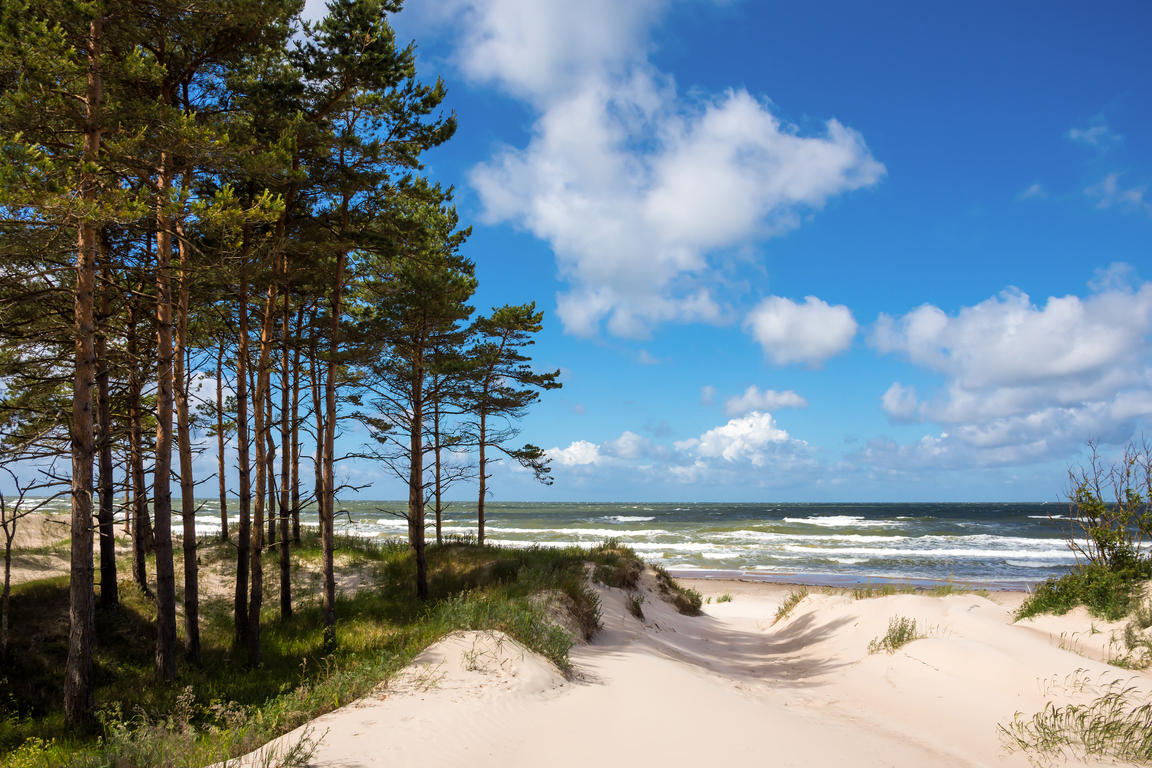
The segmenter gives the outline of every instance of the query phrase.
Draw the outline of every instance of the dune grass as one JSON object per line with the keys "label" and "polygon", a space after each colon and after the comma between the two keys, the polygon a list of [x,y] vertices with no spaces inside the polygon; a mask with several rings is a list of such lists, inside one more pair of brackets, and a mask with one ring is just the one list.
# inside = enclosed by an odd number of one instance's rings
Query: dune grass
{"label": "dune grass", "polygon": [[802,586],[797,589],[792,590],[781,605],[777,608],[773,625],[788,617],[798,604],[811,594],[807,586]]}
{"label": "dune grass", "polygon": [[1138,701],[1135,687],[1125,687],[1120,680],[1108,685],[1102,694],[1088,703],[1057,706],[1050,701],[1041,712],[1029,718],[1018,712],[1010,726],[999,726],[1002,745],[1008,753],[1024,751],[1035,764],[1037,756],[1052,761],[1069,759],[1082,761],[1111,759],[1134,763],[1152,763],[1152,702]]}
{"label": "dune grass", "polygon": [[904,617],[896,616],[889,621],[887,632],[882,637],[878,637],[869,642],[868,654],[875,654],[882,651],[892,654],[902,646],[919,639],[926,639],[929,635],[925,632],[918,632],[916,620]]}
{"label": "dune grass", "polygon": [[[550,620],[550,601],[539,596],[561,592],[587,635],[599,622],[599,600],[585,578],[585,562],[612,572],[643,569],[633,551],[613,543],[587,549],[505,549],[460,542],[428,547],[430,600],[416,600],[414,556],[405,543],[340,538],[337,543],[338,574],[358,574],[361,588],[340,594],[337,601],[337,647],[325,651],[322,638],[322,609],[317,581],[302,567],[321,558],[318,538],[310,532],[292,554],[299,579],[292,618],[279,616],[277,553],[266,556],[265,609],[262,619],[262,665],[249,669],[243,649],[233,648],[233,621],[229,599],[201,604],[202,669],[181,664],[175,686],[159,684],[153,670],[155,604],[130,581],[120,582],[121,605],[113,610],[98,609],[95,666],[98,721],[86,729],[66,727],[59,702],[67,649],[67,577],[16,586],[12,599],[13,658],[0,669],[0,766],[34,765],[199,766],[237,755],[360,697],[405,666],[419,652],[453,630],[501,630],[568,671],[572,636]],[[204,540],[199,551],[202,564],[216,560],[227,564],[234,550],[226,543]]]}

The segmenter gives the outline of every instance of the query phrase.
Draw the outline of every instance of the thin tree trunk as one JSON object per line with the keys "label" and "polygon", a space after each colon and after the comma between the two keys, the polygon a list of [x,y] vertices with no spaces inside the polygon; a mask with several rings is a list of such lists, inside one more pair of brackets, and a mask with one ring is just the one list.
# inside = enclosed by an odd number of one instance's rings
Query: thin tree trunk
{"label": "thin tree trunk", "polygon": [[[197,667],[201,665],[201,654],[198,612],[199,607],[197,550],[193,472],[188,394],[187,347],[191,277],[191,260],[182,225],[178,225],[179,240],[178,244],[180,275],[178,284],[177,321],[174,354],[175,367],[174,372],[178,446],[179,452],[184,571],[184,616],[185,620],[184,647],[185,658],[188,663]],[[188,181],[186,172],[182,183],[187,189]]]}
{"label": "thin tree trunk", "polygon": [[[334,474],[334,442],[337,410],[336,405],[336,383],[340,337],[340,321],[344,274],[347,252],[342,250],[338,255],[331,297],[331,322],[325,391],[326,413],[322,453],[324,506],[324,514],[321,520],[324,580],[324,635],[326,648],[334,648],[336,640],[335,627],[336,622],[335,603],[334,552],[335,479]],[[348,200],[344,199],[343,211],[344,225],[342,231],[346,229]]]}
{"label": "thin tree trunk", "polygon": [[223,368],[224,342],[222,335],[218,343],[218,351],[216,365],[216,397],[218,448],[218,470],[219,504],[221,523],[221,540],[228,541],[228,529],[225,449],[226,443],[224,428]]}
{"label": "thin tree trunk", "polygon": [[107,247],[102,260],[99,329],[95,342],[97,398],[98,406],[99,491],[100,499],[99,521],[101,582],[100,587],[100,602],[103,607],[109,608],[118,604],[118,592],[114,529],[114,489],[109,374],[107,355],[107,324],[111,314],[111,271],[108,261]]}
{"label": "thin tree trunk", "polygon": [[315,330],[316,313],[313,309],[308,327],[313,329],[310,346],[311,356],[309,374],[315,423],[316,445],[314,463],[314,492],[318,513],[318,521],[322,535],[325,512],[326,495],[324,491],[323,470],[324,463],[323,453],[326,431],[324,400],[320,379],[320,367],[318,347],[319,334]]}
{"label": "thin tree trunk", "polygon": [[281,437],[281,479],[279,512],[280,526],[280,598],[281,618],[284,622],[292,616],[289,518],[290,468],[292,458],[290,422],[290,359],[289,355],[290,323],[290,291],[284,286],[281,340],[281,419],[280,423]]}
{"label": "thin tree trunk", "polygon": [[479,444],[479,455],[478,459],[479,473],[478,524],[478,544],[483,545],[485,538],[485,520],[486,474],[486,412],[481,408],[480,417]]}
{"label": "thin tree trunk", "polygon": [[[15,517],[10,521],[11,532],[9,532],[9,521],[5,519],[5,542],[4,575],[2,598],[0,602],[0,665],[6,663],[8,655],[10,595],[11,559],[12,540],[15,534],[15,529],[17,521]],[[0,503],[4,500],[0,494]]]}
{"label": "thin tree trunk", "polygon": [[441,473],[442,469],[441,456],[441,442],[440,379],[439,375],[433,374],[433,391],[435,395],[433,401],[433,417],[435,504],[435,524],[437,545],[442,545],[442,492]]}
{"label": "thin tree trunk", "polygon": [[250,253],[250,238],[249,225],[244,225],[240,273],[239,300],[239,319],[236,384],[238,468],[238,492],[237,571],[234,605],[235,634],[237,644],[246,644],[248,629],[248,587],[251,531],[250,508],[251,499],[248,420],[248,379],[249,347],[247,266]]}
{"label": "thin tree trunk", "polygon": [[424,521],[423,472],[423,350],[415,352],[417,358],[413,360],[413,374],[411,390],[412,416],[410,426],[410,455],[409,500],[408,511],[410,535],[416,556],[417,566],[417,596],[419,600],[426,600],[428,595],[427,570]]}
{"label": "thin tree trunk", "polygon": [[264,401],[266,410],[265,423],[266,455],[267,466],[265,476],[267,503],[268,534],[266,543],[268,547],[274,546],[278,539],[278,509],[277,474],[275,470],[275,463],[277,448],[273,438],[274,413],[271,382],[271,369],[268,373],[269,382],[264,391]]}
{"label": "thin tree trunk", "polygon": [[173,413],[173,353],[171,275],[171,219],[164,206],[167,192],[171,184],[171,160],[166,152],[162,152],[159,171],[157,213],[156,313],[157,325],[157,423],[153,494],[155,519],[157,636],[156,669],[161,680],[169,682],[175,678],[176,654],[175,583],[172,543],[171,464]]}
{"label": "thin tree trunk", "polygon": [[143,451],[142,400],[142,382],[139,369],[140,365],[137,333],[139,304],[134,296],[129,303],[126,339],[127,354],[129,362],[129,430],[130,452],[132,543],[133,547],[132,560],[133,578],[143,593],[150,594],[146,570],[146,555],[149,548],[146,524],[148,520]]}
{"label": "thin tree trunk", "polygon": [[[274,278],[267,290],[256,371],[257,379],[253,396],[254,440],[256,448],[256,487],[260,492],[269,482],[266,450],[269,428],[264,409],[270,383],[269,370],[276,305],[277,285]],[[247,644],[249,666],[256,667],[260,665],[260,621],[263,597],[263,573],[262,566],[265,502],[264,494],[260,493],[256,498],[252,531],[252,547],[250,565],[250,591]],[[273,514],[272,510],[268,510],[269,515]]]}
{"label": "thin tree trunk", "polygon": [[[79,228],[76,261],[76,280],[74,314],[74,344],[75,360],[71,433],[72,478],[71,485],[71,534],[69,646],[65,672],[64,701],[65,719],[70,722],[89,721],[94,705],[93,666],[92,660],[95,637],[94,617],[92,517],[92,474],[95,443],[93,427],[92,400],[95,366],[93,297],[96,268],[96,230],[90,221],[81,221]],[[87,79],[81,195],[90,205],[98,199],[97,180],[93,172],[85,169],[97,165],[100,148],[101,101],[102,97],[101,63],[103,38],[102,9],[98,6],[96,15],[90,23],[87,52]]]}
{"label": "thin tree trunk", "polygon": [[295,545],[300,545],[300,501],[299,497],[300,485],[299,469],[300,453],[300,429],[299,404],[301,381],[301,361],[302,327],[304,312],[304,307],[302,302],[297,313],[296,345],[293,354],[291,408],[291,494],[292,540]]}

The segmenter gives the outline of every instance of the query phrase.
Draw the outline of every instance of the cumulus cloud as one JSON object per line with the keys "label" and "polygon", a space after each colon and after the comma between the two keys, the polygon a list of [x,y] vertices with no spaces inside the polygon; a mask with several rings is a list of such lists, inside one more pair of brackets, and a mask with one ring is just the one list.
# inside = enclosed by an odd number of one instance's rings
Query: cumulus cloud
{"label": "cumulus cloud", "polygon": [[882,353],[894,353],[944,377],[944,387],[928,400],[919,400],[914,389],[895,382],[881,399],[881,407],[893,422],[929,420],[946,427],[946,431],[909,447],[880,442],[869,446],[862,461],[929,462],[991,466],[1062,458],[1091,436],[1107,442],[1121,442],[1133,435],[1137,419],[1152,414],[1152,368],[1148,340],[1152,327],[1152,284],[1122,285],[1125,270],[1113,268],[1093,283],[1097,290],[1087,297],[1050,297],[1041,307],[1015,288],[951,315],[927,303],[899,318],[881,315],[868,340]]}
{"label": "cumulus cloud", "polygon": [[832,306],[814,296],[807,296],[803,305],[779,296],[770,296],[751,311],[745,321],[745,327],[760,344],[768,356],[778,365],[801,363],[809,367],[818,368],[829,358],[848,349],[857,332],[858,326],[850,310],[844,305]]}
{"label": "cumulus cloud", "polygon": [[820,209],[834,196],[876,184],[887,171],[871,154],[861,134],[831,118],[811,136],[779,117],[768,101],[740,89],[693,99],[679,97],[674,80],[648,63],[649,31],[668,3],[657,0],[592,0],[584,4],[551,0],[452,0],[441,5],[459,29],[458,66],[475,82],[491,85],[528,104],[536,115],[526,147],[505,146],[471,172],[470,181],[483,203],[483,221],[514,223],[550,244],[568,289],[557,296],[559,314],[567,332],[588,337],[605,325],[614,336],[642,337],[661,322],[724,321],[729,315],[726,297],[716,278],[712,254],[796,228],[805,213]]}
{"label": "cumulus cloud", "polygon": [[1034,183],[1029,187],[1017,196],[1017,200],[1038,199],[1042,199],[1047,197],[1047,194],[1043,188],[1039,183]]}
{"label": "cumulus cloud", "polygon": [[922,420],[920,404],[917,399],[915,387],[905,387],[896,381],[884,394],[881,399],[881,408],[893,423],[908,423]]}
{"label": "cumulus cloud", "polygon": [[742,395],[729,397],[725,403],[725,412],[730,416],[742,416],[752,411],[774,411],[780,408],[802,408],[807,407],[808,401],[793,390],[781,392],[770,390],[760,391],[756,385],[750,385]]}
{"label": "cumulus cloud", "polygon": [[1152,215],[1152,203],[1147,202],[1144,198],[1146,187],[1140,186],[1123,189],[1119,183],[1120,173],[1112,173],[1107,175],[1103,181],[1084,190],[1084,194],[1097,199],[1096,207],[1102,209],[1109,208],[1113,206],[1129,211],[1141,211]]}
{"label": "cumulus cloud", "polygon": [[1106,124],[1099,123],[1089,128],[1084,129],[1072,128],[1067,135],[1069,139],[1101,149],[1105,149],[1122,140],[1122,136],[1112,131]]}
{"label": "cumulus cloud", "polygon": [[575,441],[566,448],[551,448],[546,453],[570,475],[604,477],[611,473],[645,481],[675,482],[685,484],[719,484],[734,482],[765,486],[785,486],[810,481],[823,473],[823,468],[813,456],[813,451],[805,441],[795,439],[779,426],[769,413],[754,411],[688,439],[674,442],[671,446],[663,445],[629,431],[598,445],[584,441]]}

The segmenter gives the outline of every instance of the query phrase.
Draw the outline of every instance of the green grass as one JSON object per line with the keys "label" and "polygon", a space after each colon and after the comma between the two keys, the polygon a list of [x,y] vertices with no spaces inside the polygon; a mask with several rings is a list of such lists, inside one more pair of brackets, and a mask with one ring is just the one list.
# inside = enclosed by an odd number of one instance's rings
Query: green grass
{"label": "green grass", "polygon": [[733,598],[730,593],[726,591],[726,592],[716,598],[716,603],[723,603],[732,602]]}
{"label": "green grass", "polygon": [[800,602],[810,595],[810,591],[805,585],[791,591],[782,604],[777,609],[773,623],[774,624],[788,617]]}
{"label": "green grass", "polygon": [[1152,703],[1137,701],[1135,688],[1124,688],[1117,682],[1108,687],[1104,694],[1085,704],[1070,704],[1060,707],[1049,701],[1042,712],[1028,718],[1017,712],[1012,725],[999,727],[1002,744],[1007,752],[1024,751],[1035,764],[1038,756],[1050,761],[1071,759],[1079,761],[1112,759],[1132,763],[1152,763]]}
{"label": "green grass", "polygon": [[656,573],[658,587],[662,595],[672,603],[679,613],[690,616],[698,615],[704,602],[703,597],[697,590],[684,587],[671,578],[667,570],[657,564],[653,566]]}
{"label": "green grass", "polygon": [[1138,600],[1140,583],[1152,578],[1152,561],[1140,560],[1123,569],[1111,569],[1100,565],[1088,564],[1060,577],[1052,577],[1037,586],[1017,612],[1016,618],[1020,619],[1042,614],[1063,615],[1076,606],[1084,605],[1092,615],[1111,621],[1119,620],[1130,614]]}
{"label": "green grass", "polygon": [[917,620],[896,616],[890,620],[886,635],[873,639],[868,645],[868,654],[874,654],[884,651],[891,654],[901,647],[916,640],[927,638],[929,634],[917,631]]}
{"label": "green grass", "polygon": [[637,593],[629,595],[626,600],[626,606],[629,611],[637,620],[644,621],[643,604],[645,600],[644,595]]}
{"label": "green grass", "polygon": [[[298,564],[320,562],[318,537],[310,533],[292,553],[302,585],[295,585],[293,617],[282,622],[278,609],[278,553],[265,555],[265,607],[261,622],[262,665],[249,669],[243,649],[234,649],[230,599],[201,604],[202,669],[181,664],[175,686],[160,685],[153,672],[155,604],[128,580],[120,583],[121,605],[113,610],[97,609],[96,700],[102,722],[80,731],[64,725],[60,699],[67,648],[67,578],[18,585],[12,595],[12,661],[0,670],[0,765],[196,765],[232,757],[362,696],[403,667],[423,649],[449,632],[468,629],[501,630],[567,671],[572,636],[549,620],[549,604],[538,595],[562,593],[587,636],[598,624],[599,600],[584,578],[586,561],[613,574],[643,570],[633,552],[610,543],[592,548],[510,550],[459,542],[427,548],[430,600],[416,600],[414,556],[405,544],[342,538],[337,541],[338,573],[359,572],[366,587],[337,599],[337,646],[329,651],[323,647],[320,593]],[[203,541],[200,561],[229,563],[235,550],[217,541]]]}

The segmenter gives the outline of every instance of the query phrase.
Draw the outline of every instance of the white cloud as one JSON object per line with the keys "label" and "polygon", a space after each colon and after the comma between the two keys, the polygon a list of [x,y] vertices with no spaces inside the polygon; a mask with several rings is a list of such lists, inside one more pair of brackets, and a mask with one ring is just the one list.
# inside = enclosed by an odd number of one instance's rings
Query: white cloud
{"label": "white cloud", "polygon": [[849,309],[843,305],[832,306],[814,296],[807,296],[803,305],[786,298],[771,295],[751,311],[745,321],[745,326],[777,365],[783,365],[795,362],[818,368],[829,358],[848,349],[857,332],[858,326]]}
{"label": "white cloud", "polygon": [[761,392],[756,385],[750,385],[742,395],[727,398],[725,405],[725,412],[730,416],[742,416],[752,411],[773,411],[783,408],[806,408],[809,402],[792,390],[781,392],[769,389]]}
{"label": "white cloud", "polygon": [[662,445],[627,430],[620,437],[597,445],[584,441],[573,442],[567,449],[553,448],[547,452],[569,477],[626,478],[633,480],[709,485],[736,483],[758,486],[786,486],[812,481],[824,473],[824,467],[811,456],[813,452],[806,442],[793,438],[767,413],[754,411],[695,437],[675,442],[670,446]]}
{"label": "white cloud", "polygon": [[715,396],[717,395],[717,389],[710,385],[706,385],[700,389],[700,404],[702,405],[709,406],[713,404]]}
{"label": "white cloud", "polygon": [[599,446],[589,442],[581,440],[572,442],[566,449],[552,448],[546,452],[549,458],[558,464],[567,467],[588,465],[598,463],[601,459]]}
{"label": "white cloud", "polygon": [[643,365],[657,365],[664,362],[660,359],[652,356],[647,350],[641,349],[637,355],[637,362]]}
{"label": "white cloud", "polygon": [[798,226],[804,213],[822,208],[832,197],[877,183],[887,171],[871,154],[860,134],[831,118],[816,135],[805,135],[775,114],[768,102],[740,89],[697,99],[680,99],[674,81],[648,64],[649,31],[668,3],[657,0],[591,0],[585,4],[551,0],[453,0],[440,6],[460,32],[457,63],[472,81],[492,85],[529,104],[537,116],[526,147],[504,147],[470,173],[470,181],[482,200],[484,221],[517,224],[551,245],[568,289],[557,296],[559,314],[568,333],[593,336],[605,322],[610,334],[641,338],[660,322],[722,321],[728,316],[726,299],[714,276],[713,252],[747,244]]}
{"label": "white cloud", "polygon": [[1152,215],[1152,203],[1145,201],[1144,196],[1147,187],[1141,186],[1126,189],[1122,189],[1119,184],[1120,173],[1110,173],[1099,184],[1088,187],[1083,191],[1088,196],[1098,198],[1096,207],[1102,209],[1108,208],[1114,205],[1129,211],[1141,211]]}
{"label": "white cloud", "polygon": [[1072,129],[1067,133],[1068,138],[1099,148],[1104,149],[1122,140],[1122,136],[1114,132],[1105,124],[1098,124],[1086,129]]}
{"label": "white cloud", "polygon": [[881,408],[893,423],[907,423],[922,420],[921,407],[916,397],[915,387],[904,387],[897,381],[884,394],[881,399]]}
{"label": "white cloud", "polygon": [[1023,200],[1036,198],[1041,199],[1046,198],[1047,194],[1043,188],[1039,183],[1034,183],[1029,187],[1017,196],[1017,200]]}
{"label": "white cloud", "polygon": [[866,456],[885,457],[897,463],[921,461],[989,466],[1062,458],[1090,437],[1117,443],[1132,437],[1138,418],[1152,415],[1152,362],[1148,340],[1152,327],[1152,282],[1133,287],[1120,284],[1127,270],[1113,267],[1092,283],[1096,291],[1087,297],[1050,297],[1043,306],[1034,305],[1026,294],[1014,288],[951,316],[929,304],[898,318],[880,315],[869,340],[881,353],[897,353],[945,378],[944,388],[929,400],[918,400],[915,390],[896,383],[883,395],[881,407],[893,422],[930,420],[948,428],[940,437],[927,436],[913,447],[877,443],[866,448]]}

